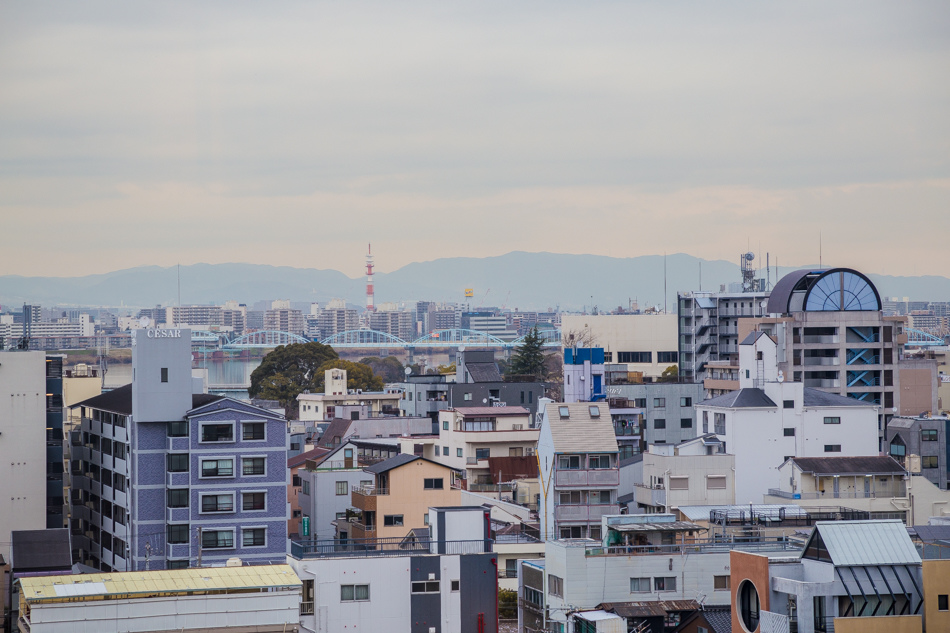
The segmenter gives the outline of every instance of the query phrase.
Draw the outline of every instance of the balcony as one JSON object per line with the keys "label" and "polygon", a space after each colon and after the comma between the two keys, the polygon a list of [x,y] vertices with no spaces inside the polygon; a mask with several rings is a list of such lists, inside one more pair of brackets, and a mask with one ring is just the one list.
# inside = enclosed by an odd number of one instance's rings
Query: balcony
{"label": "balcony", "polygon": [[615,469],[580,469],[576,470],[557,470],[555,473],[555,487],[584,487],[615,486],[619,485],[619,470]]}
{"label": "balcony", "polygon": [[808,345],[815,344],[838,344],[840,340],[838,335],[806,335],[800,338],[803,343]]}
{"label": "balcony", "polygon": [[634,484],[634,501],[638,504],[656,507],[665,507],[667,502],[667,497],[665,488],[659,487],[651,487],[640,484]]}
{"label": "balcony", "polygon": [[812,388],[840,388],[840,381],[835,379],[806,379],[803,381],[805,387]]}
{"label": "balcony", "polygon": [[566,505],[557,505],[555,508],[555,520],[559,522],[582,522],[586,523],[595,522],[599,523],[602,517],[606,515],[616,515],[620,514],[620,506],[616,504],[574,505]]}
{"label": "balcony", "polygon": [[835,366],[840,365],[840,359],[837,357],[804,357],[804,366]]}
{"label": "balcony", "polygon": [[390,538],[311,540],[291,541],[290,555],[299,560],[314,558],[353,558],[402,556],[410,556],[416,553],[433,553],[437,552],[453,555],[491,553],[493,541],[489,539],[483,540],[442,541],[424,539],[413,541],[409,541],[403,537],[388,537]]}
{"label": "balcony", "polygon": [[906,498],[906,487],[903,485],[897,486],[892,490],[866,491],[842,491],[836,492],[832,490],[804,492],[791,492],[778,489],[769,489],[767,495],[787,499],[805,499],[809,500],[832,499],[881,499]]}
{"label": "balcony", "polygon": [[300,615],[314,615],[314,601],[308,602],[300,602]]}

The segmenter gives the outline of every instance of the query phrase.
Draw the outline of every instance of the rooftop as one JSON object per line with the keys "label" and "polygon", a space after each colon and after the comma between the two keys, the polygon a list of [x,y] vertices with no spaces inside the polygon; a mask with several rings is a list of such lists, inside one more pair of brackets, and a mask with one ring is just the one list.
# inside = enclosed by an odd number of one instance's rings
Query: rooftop
{"label": "rooftop", "polygon": [[501,406],[497,407],[454,407],[453,410],[463,415],[463,417],[480,417],[489,416],[493,417],[506,416],[525,416],[530,415],[530,411],[524,407],[516,406]]}
{"label": "rooftop", "polygon": [[708,406],[730,408],[775,408],[777,405],[759,388],[743,388],[723,395],[706,400],[700,403],[703,406]]}
{"label": "rooftop", "polygon": [[293,589],[301,586],[301,582],[289,565],[255,565],[253,566],[226,567],[71,575],[42,576],[19,579],[22,594],[28,602],[64,602],[91,599],[116,599],[130,597],[154,597],[158,595],[179,595],[194,592],[219,591],[245,591],[249,589]]}
{"label": "rooftop", "polygon": [[833,564],[839,566],[906,565],[920,565],[921,559],[901,520],[885,520],[818,522],[804,551],[806,556],[813,545],[823,544]]}
{"label": "rooftop", "polygon": [[[570,404],[549,402],[545,406],[544,424],[550,429],[555,452],[568,452],[572,453],[595,452],[615,453],[619,451],[614,428],[611,419],[609,407],[603,403],[596,404],[583,402]],[[597,411],[597,416],[593,415],[591,411]],[[569,415],[563,416],[562,411]]]}
{"label": "rooftop", "polygon": [[[125,385],[75,404],[69,408],[86,407],[124,415],[132,415],[132,383]],[[200,393],[192,395],[192,408],[196,409],[221,399],[225,396]]]}
{"label": "rooftop", "polygon": [[787,460],[793,463],[804,473],[823,475],[850,474],[857,475],[871,475],[888,474],[901,475],[906,473],[905,469],[890,456],[838,456],[834,457],[794,457]]}

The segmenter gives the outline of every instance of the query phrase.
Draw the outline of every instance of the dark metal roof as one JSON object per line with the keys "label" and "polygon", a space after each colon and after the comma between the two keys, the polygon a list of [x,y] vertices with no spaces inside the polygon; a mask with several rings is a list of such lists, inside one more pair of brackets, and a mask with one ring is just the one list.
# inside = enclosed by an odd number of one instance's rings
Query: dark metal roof
{"label": "dark metal roof", "polygon": [[881,474],[905,474],[904,468],[890,456],[838,456],[836,457],[800,457],[790,458],[803,472],[821,475],[848,474],[863,475],[870,474],[874,475]]}
{"label": "dark metal roof", "polygon": [[742,341],[739,345],[751,345],[755,343],[761,336],[765,336],[764,332],[758,331],[753,331],[748,334]]}
{"label": "dark metal roof", "polygon": [[907,528],[908,532],[912,537],[916,537],[923,542],[929,542],[950,541],[950,525],[921,525]]}
{"label": "dark metal roof", "polygon": [[[132,383],[120,387],[93,397],[73,405],[69,408],[74,408],[82,406],[124,415],[132,415]],[[192,395],[192,410],[222,399],[221,395],[199,393]]]}
{"label": "dark metal roof", "polygon": [[319,442],[319,446],[331,448],[339,445],[333,441],[338,438],[342,441],[353,421],[340,418],[336,418],[331,421],[329,425],[321,436]]}
{"label": "dark metal roof", "polygon": [[471,377],[472,381],[476,383],[487,382],[499,382],[503,380],[496,363],[466,363],[465,367]]}
{"label": "dark metal roof", "polygon": [[762,389],[756,388],[743,388],[714,398],[703,401],[701,404],[705,406],[710,406],[732,408],[775,408],[777,405],[766,395]]}
{"label": "dark metal roof", "polygon": [[55,529],[12,531],[12,562],[15,572],[57,570],[70,570],[72,565],[72,559],[69,536],[69,531],[66,527]]}
{"label": "dark metal roof", "polygon": [[621,602],[602,603],[597,607],[623,617],[665,617],[668,612],[687,611],[699,610],[699,604],[694,600],[667,600],[663,601]]}
{"label": "dark metal roof", "polygon": [[291,468],[302,466],[307,460],[314,459],[324,456],[331,452],[328,448],[317,447],[308,451],[303,452],[288,459],[288,467]]}
{"label": "dark metal roof", "polygon": [[364,472],[375,474],[381,474],[417,460],[422,460],[442,467],[451,470],[458,470],[440,463],[415,455],[403,453],[364,468]]}
{"label": "dark metal roof", "polygon": [[805,407],[839,407],[843,406],[862,407],[877,407],[873,403],[867,402],[812,388],[804,387],[803,403]]}
{"label": "dark metal roof", "polygon": [[776,284],[770,294],[767,309],[768,313],[788,314],[789,310],[789,302],[795,288],[802,279],[808,275],[821,272],[809,269],[790,272],[780,279]]}

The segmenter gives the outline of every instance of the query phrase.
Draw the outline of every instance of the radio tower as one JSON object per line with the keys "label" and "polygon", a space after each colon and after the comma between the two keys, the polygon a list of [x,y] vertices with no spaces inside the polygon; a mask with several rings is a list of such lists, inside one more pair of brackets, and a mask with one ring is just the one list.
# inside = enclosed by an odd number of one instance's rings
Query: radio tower
{"label": "radio tower", "polygon": [[371,244],[368,244],[368,252],[366,258],[366,273],[367,277],[366,292],[366,308],[368,312],[375,312],[374,299],[373,268],[374,267],[373,258],[371,251]]}

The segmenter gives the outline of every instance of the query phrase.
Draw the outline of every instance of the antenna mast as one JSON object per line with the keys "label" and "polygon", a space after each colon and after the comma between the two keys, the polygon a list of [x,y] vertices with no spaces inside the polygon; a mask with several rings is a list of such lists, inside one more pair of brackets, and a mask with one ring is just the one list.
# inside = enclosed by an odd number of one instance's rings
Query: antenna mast
{"label": "antenna mast", "polygon": [[366,288],[366,310],[369,312],[375,312],[374,299],[374,291],[373,274],[374,262],[371,250],[371,244],[368,244],[368,252],[366,258],[366,273],[367,277]]}

